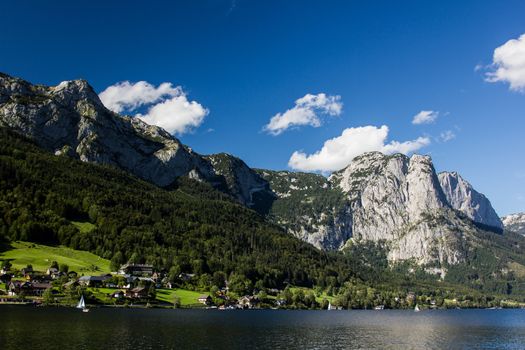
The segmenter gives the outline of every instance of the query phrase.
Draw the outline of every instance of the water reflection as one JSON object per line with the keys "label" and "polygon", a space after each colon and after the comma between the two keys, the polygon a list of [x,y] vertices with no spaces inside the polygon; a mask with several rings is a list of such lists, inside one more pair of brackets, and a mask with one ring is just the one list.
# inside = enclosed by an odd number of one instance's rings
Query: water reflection
{"label": "water reflection", "polygon": [[461,310],[413,312],[407,311],[272,311],[268,310],[250,311],[157,310],[94,309],[88,314],[69,309],[0,307],[1,324],[0,331],[0,345],[5,349],[35,348],[56,349],[74,348],[79,349],[263,349],[271,348],[284,349],[463,349],[521,349],[525,343],[525,310]]}

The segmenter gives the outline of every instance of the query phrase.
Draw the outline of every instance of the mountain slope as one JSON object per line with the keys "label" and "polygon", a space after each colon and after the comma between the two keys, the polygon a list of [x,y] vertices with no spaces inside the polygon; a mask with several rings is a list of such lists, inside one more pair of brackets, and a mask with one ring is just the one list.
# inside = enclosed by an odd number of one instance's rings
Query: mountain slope
{"label": "mountain slope", "polygon": [[269,184],[276,197],[269,213],[269,218],[277,224],[285,228],[288,232],[301,239],[312,244],[320,249],[331,250],[340,250],[351,236],[351,217],[349,205],[340,191],[332,187],[325,177],[316,174],[263,170],[256,170]]}
{"label": "mountain slope", "polygon": [[250,168],[240,159],[229,154],[223,153],[210,155],[205,157],[210,163],[215,173],[223,179],[224,186],[223,190],[231,195],[240,203],[261,213],[267,213],[269,207],[275,196],[271,190],[268,182],[264,179],[256,172]]}
{"label": "mountain slope", "polygon": [[506,230],[514,232],[523,235],[525,235],[525,213],[515,213],[517,214],[512,214],[504,217],[502,218],[502,222]]}
{"label": "mountain slope", "polygon": [[465,260],[465,248],[470,238],[479,228],[454,209],[460,210],[473,220],[483,224],[492,223],[490,203],[463,180],[452,183],[452,175],[443,174],[445,193],[429,157],[415,155],[410,158],[399,154],[388,156],[375,152],[358,157],[346,168],[334,173],[328,180],[320,175],[250,169],[242,160],[227,154],[217,154],[204,157],[191,150],[161,128],[148,125],[136,118],[121,116],[106,109],[88,84],[81,80],[60,83],[56,88],[34,85],[19,79],[0,74],[0,124],[31,138],[40,146],[58,155],[67,155],[85,162],[112,165],[161,187],[174,188],[183,177],[198,180],[222,191],[242,205],[256,210],[295,236],[324,250],[338,250],[349,244],[370,241],[388,243],[389,259],[395,261],[414,259],[420,264],[454,264]]}
{"label": "mountain slope", "polygon": [[[151,263],[177,277],[180,272],[196,273],[195,287],[209,288],[215,274],[231,277],[249,290],[256,284],[268,287],[282,287],[289,284],[338,288],[347,282],[361,279],[369,283],[402,284],[411,274],[435,283],[436,275],[427,276],[426,272],[439,273],[443,281],[506,294],[522,291],[525,280],[525,238],[512,233],[498,234],[483,229],[449,202],[429,157],[368,153],[356,158],[349,166],[327,178],[320,175],[250,169],[242,160],[226,154],[200,156],[161,129],[107,111],[87,84],[81,81],[63,83],[54,88],[37,86],[2,75],[0,94],[0,123],[5,126],[0,133],[0,238],[62,244],[93,252],[118,264],[126,261]],[[89,231],[79,230],[78,222],[95,229]],[[300,240],[307,241],[320,248],[337,252],[323,252]],[[264,217],[245,207],[257,209]],[[31,138],[39,147],[21,135]]]}
{"label": "mountain slope", "polygon": [[214,180],[213,170],[208,162],[161,128],[147,124],[136,118],[121,116],[110,111],[104,107],[97,95],[86,81],[80,80],[63,82],[54,87],[33,85],[23,80],[0,74],[0,125],[9,127],[36,141],[38,145],[57,154],[66,154],[86,162],[114,165],[144,179],[160,186],[168,186],[181,176],[188,174],[193,177]]}
{"label": "mountain slope", "polygon": [[[129,261],[154,264],[156,268],[171,271],[176,277],[181,272],[194,273],[203,278],[202,283],[207,286],[216,272],[237,276],[252,286],[258,281],[267,287],[283,287],[286,282],[299,285],[326,284],[326,280],[335,276],[341,281],[347,280],[353,272],[343,257],[330,256],[287,234],[277,227],[268,223],[256,213],[234,202],[208,185],[186,178],[179,179],[173,191],[162,189],[113,167],[81,162],[73,158],[47,153],[12,131],[0,127],[0,238],[65,245],[71,248],[90,251],[117,264]],[[88,232],[79,231],[72,221],[90,223],[94,228]]]}

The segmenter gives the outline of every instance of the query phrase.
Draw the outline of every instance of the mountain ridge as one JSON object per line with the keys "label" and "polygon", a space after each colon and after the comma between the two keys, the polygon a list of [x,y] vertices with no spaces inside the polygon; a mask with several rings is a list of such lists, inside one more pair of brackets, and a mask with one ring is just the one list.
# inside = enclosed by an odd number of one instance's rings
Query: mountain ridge
{"label": "mountain ridge", "polygon": [[[443,173],[441,182],[429,156],[419,155],[406,156],[401,154],[385,155],[379,152],[366,153],[357,157],[345,168],[335,172],[328,178],[315,174],[273,171],[249,168],[241,159],[225,153],[200,155],[161,128],[149,125],[136,118],[118,115],[105,108],[92,88],[83,80],[63,82],[53,88],[34,84],[2,74],[0,78],[0,123],[34,140],[42,147],[58,155],[68,155],[86,162],[114,165],[160,187],[170,187],[179,177],[186,177],[207,183],[226,193],[242,205],[256,210],[297,237],[325,250],[341,250],[350,244],[363,241],[388,242],[389,258],[393,262],[414,259],[420,264],[455,264],[464,260],[465,235],[473,235],[480,229],[463,216],[486,226],[502,227],[488,199],[477,192],[457,174]],[[452,187],[451,178],[457,179]]]}

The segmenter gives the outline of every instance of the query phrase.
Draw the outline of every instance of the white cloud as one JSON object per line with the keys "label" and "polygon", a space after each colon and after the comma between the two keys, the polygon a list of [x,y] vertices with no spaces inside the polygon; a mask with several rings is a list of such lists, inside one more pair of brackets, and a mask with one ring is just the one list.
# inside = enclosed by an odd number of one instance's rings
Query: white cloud
{"label": "white cloud", "polygon": [[413,117],[412,124],[418,125],[421,124],[428,124],[432,123],[438,118],[439,112],[430,110],[422,110],[417,114]]}
{"label": "white cloud", "polygon": [[208,110],[198,103],[194,101],[189,102],[185,94],[180,96],[176,96],[163,102],[161,102],[152,106],[145,115],[137,114],[136,116],[138,117],[146,123],[159,126],[165,129],[172,134],[183,134],[200,125],[208,113]]}
{"label": "white cloud", "polygon": [[180,86],[175,87],[170,83],[163,83],[156,87],[145,81],[140,81],[136,83],[132,83],[125,81],[113,85],[107,88],[98,95],[106,107],[113,111],[118,113],[125,112],[134,113],[138,108],[149,106],[146,114],[135,113],[137,117],[149,124],[160,126],[171,133],[181,134],[190,131],[191,129],[200,125],[209,111],[196,101],[189,101],[186,94]]}
{"label": "white cloud", "polygon": [[452,130],[448,130],[443,132],[440,134],[440,140],[443,142],[447,142],[455,138],[456,136],[456,135]]}
{"label": "white cloud", "polygon": [[278,135],[290,128],[295,126],[308,125],[315,127],[321,126],[322,122],[320,118],[321,115],[338,116],[342,113],[342,109],[343,105],[338,95],[332,96],[321,93],[316,95],[308,94],[301,98],[295,101],[295,106],[283,113],[279,113],[273,116],[268,124],[264,126],[263,130],[273,135]]}
{"label": "white cloud", "polygon": [[104,105],[109,109],[115,112],[120,113],[127,110],[133,110],[142,106],[158,102],[165,97],[172,97],[184,94],[180,87],[173,87],[171,83],[162,83],[157,88],[145,81],[140,81],[136,83],[131,83],[128,81],[124,81],[110,86],[100,93],[99,96]]}
{"label": "white cloud", "polygon": [[418,150],[430,144],[430,139],[427,137],[420,137],[414,140],[402,142],[392,141],[386,144],[389,132],[389,128],[385,125],[380,127],[368,126],[349,128],[345,129],[340,136],[327,140],[320,150],[310,155],[298,151],[294,152],[290,158],[288,165],[294,169],[306,171],[320,171],[325,172],[338,170],[346,166],[357,156],[366,152],[379,151],[383,153],[390,154],[399,152],[407,154]]}
{"label": "white cloud", "polygon": [[486,73],[486,81],[491,82],[506,82],[510,84],[510,89],[517,91],[525,91],[525,34],[523,34],[517,39],[511,39],[501,46],[495,49],[493,55],[493,61],[492,65],[493,71]]}

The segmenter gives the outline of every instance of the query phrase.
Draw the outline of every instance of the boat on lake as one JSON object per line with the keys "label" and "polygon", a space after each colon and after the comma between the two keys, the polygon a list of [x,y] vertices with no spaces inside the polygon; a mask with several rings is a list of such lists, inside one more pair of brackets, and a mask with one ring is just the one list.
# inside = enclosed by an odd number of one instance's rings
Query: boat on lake
{"label": "boat on lake", "polygon": [[86,307],[85,301],[83,295],[82,295],[80,300],[76,307],[79,309],[82,309],[82,312],[89,312],[89,308]]}

